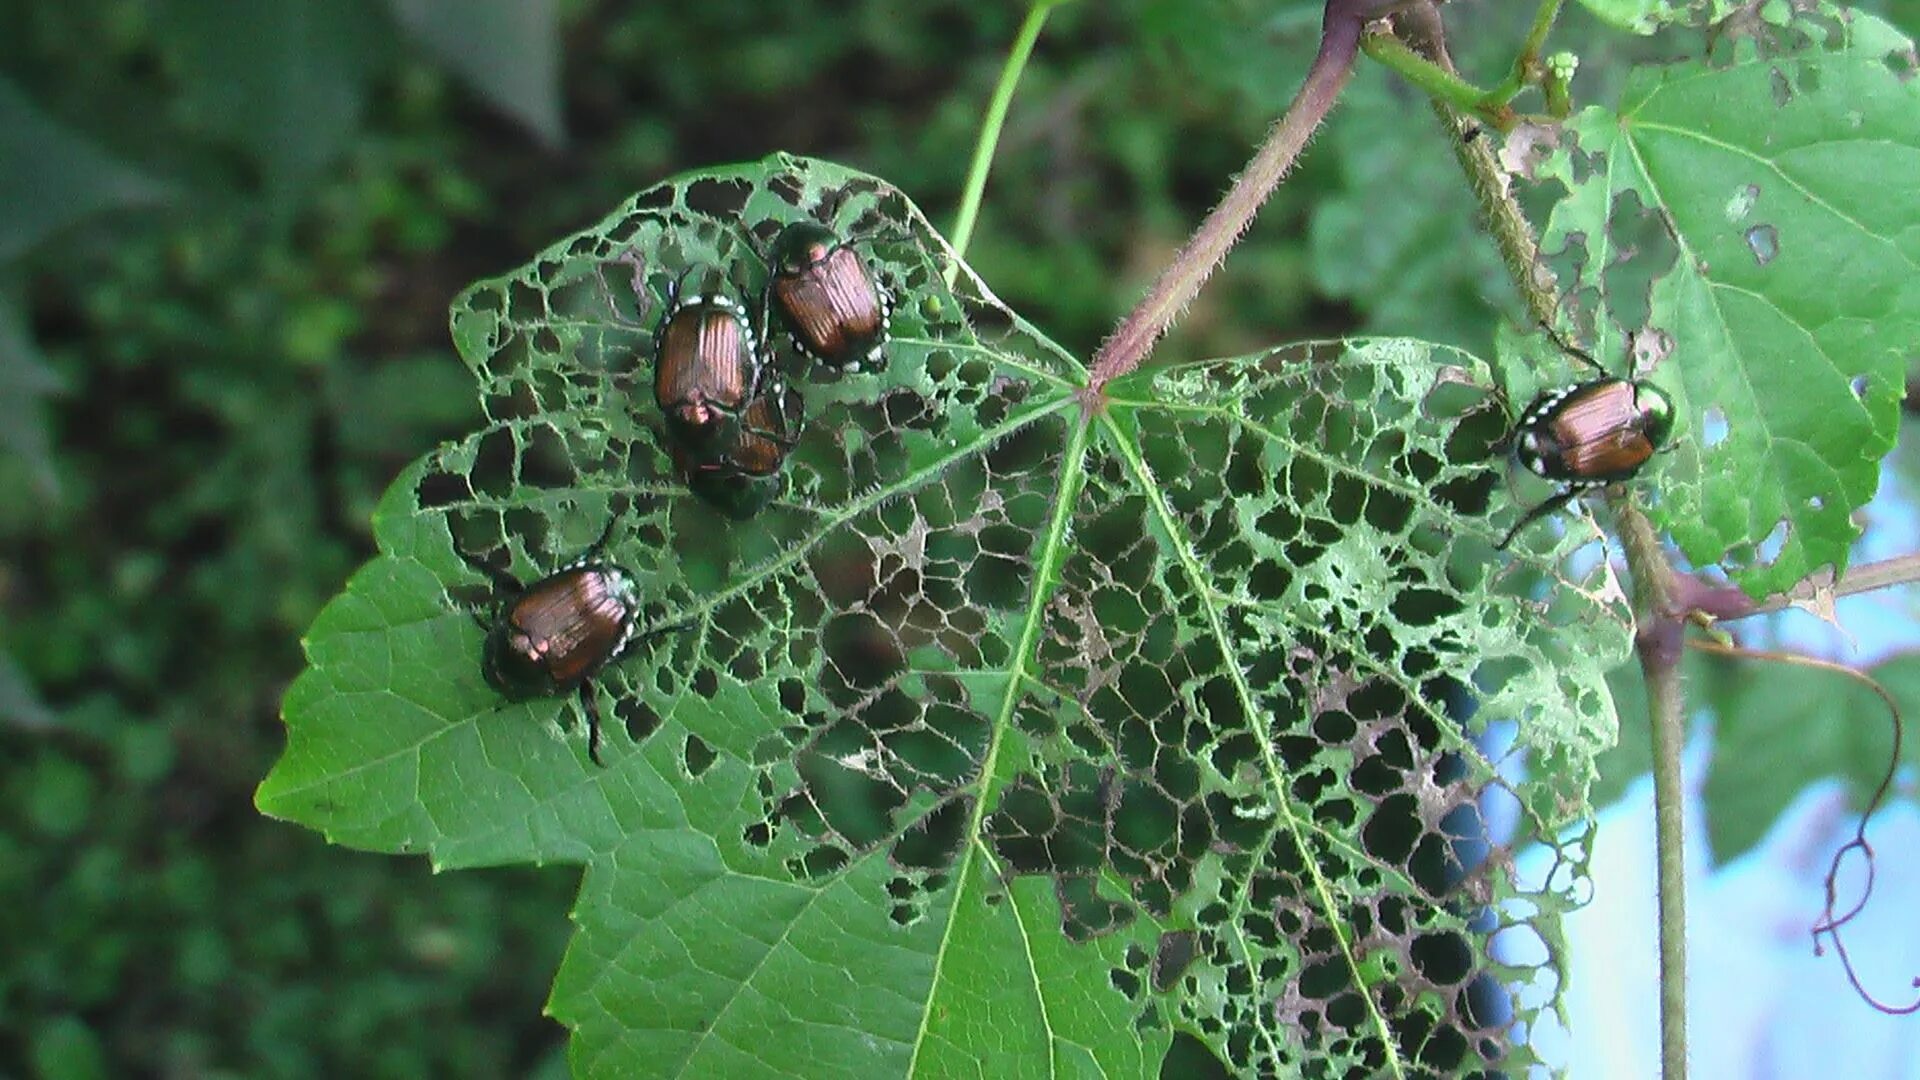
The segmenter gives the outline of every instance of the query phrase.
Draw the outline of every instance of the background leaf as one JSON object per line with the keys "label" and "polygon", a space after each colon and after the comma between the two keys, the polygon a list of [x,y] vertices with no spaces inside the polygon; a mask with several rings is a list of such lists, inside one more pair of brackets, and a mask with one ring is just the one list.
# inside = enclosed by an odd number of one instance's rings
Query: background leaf
{"label": "background leaf", "polygon": [[496,109],[522,125],[550,148],[565,140],[560,89],[560,42],[554,0],[390,0],[396,19]]}
{"label": "background leaf", "polygon": [[[777,157],[678,178],[455,303],[454,337],[479,380],[488,423],[413,466],[389,489],[375,523],[381,549],[308,633],[309,668],[287,696],[288,753],[260,789],[259,806],[359,847],[427,853],[442,868],[521,860],[586,862],[575,937],[549,1008],[577,1031],[571,1060],[586,1073],[990,1073],[1016,1060],[1137,1075],[1187,1032],[1237,1069],[1405,1072],[1528,1059],[1507,1037],[1518,1013],[1488,971],[1485,946],[1508,912],[1560,910],[1564,895],[1528,895],[1519,909],[1481,800],[1510,802],[1525,840],[1550,842],[1576,816],[1614,722],[1601,673],[1625,653],[1622,599],[1603,566],[1585,582],[1549,577],[1546,564],[1488,561],[1507,517],[1493,445],[1507,424],[1474,357],[1414,341],[1323,345],[1143,373],[1109,387],[1108,406],[1083,420],[1080,366],[998,304],[952,256],[910,203],[884,183],[822,162]],[[685,492],[663,447],[647,381],[652,330],[686,267],[714,262],[753,296],[772,233],[802,215],[826,220],[868,250],[899,301],[886,374],[802,378],[809,420],[774,506],[749,522],[730,522]],[[610,769],[586,765],[570,701],[503,704],[480,678],[476,576],[454,551],[508,560],[524,581],[575,555],[619,515],[609,557],[638,575],[648,627],[676,626],[604,673]],[[1537,771],[1523,784],[1498,770],[1525,759]],[[1480,746],[1499,724],[1499,758]]]}
{"label": "background leaf", "polygon": [[[1703,665],[1707,677],[1721,684],[1714,751],[1703,791],[1714,858],[1722,863],[1736,858],[1760,841],[1791,802],[1809,785],[1839,775],[1861,807],[1887,773],[1894,721],[1879,696],[1834,673],[1761,661],[1722,659]],[[1920,659],[1906,655],[1867,669],[1899,702],[1910,722],[1920,704]],[[1911,724],[1904,755],[1909,763],[1920,757],[1911,743]]]}
{"label": "background leaf", "polygon": [[1568,194],[1554,209],[1542,247],[1568,266],[1564,276],[1586,310],[1602,307],[1596,353],[1618,369],[1626,367],[1616,326],[1640,333],[1635,346],[1643,359],[1662,360],[1652,379],[1675,395],[1683,417],[1671,461],[1659,466],[1657,518],[1695,564],[1726,562],[1738,582],[1755,596],[1780,591],[1824,564],[1843,568],[1855,529],[1848,518],[1876,489],[1879,460],[1892,445],[1907,354],[1920,333],[1920,204],[1906,177],[1920,169],[1920,91],[1905,60],[1886,51],[1898,36],[1864,14],[1845,26],[1830,53],[1812,45],[1790,55],[1745,57],[1726,67],[1697,62],[1638,72],[1617,110],[1589,108],[1568,125],[1573,139],[1553,165]]}
{"label": "background leaf", "polygon": [[0,294],[0,455],[10,455],[18,459],[36,493],[43,499],[51,499],[59,493],[48,429],[45,401],[62,387],[59,380],[44,362],[30,336],[20,322],[16,306],[6,296]]}
{"label": "background leaf", "polygon": [[228,0],[165,0],[159,9],[162,32],[177,50],[184,87],[182,106],[196,125],[223,136],[246,151],[259,164],[267,189],[283,198],[337,156],[358,127],[365,106],[368,81],[384,22],[370,0],[283,0],[271,4],[233,3]]}
{"label": "background leaf", "polygon": [[58,231],[104,210],[152,203],[166,195],[166,189],[131,166],[126,165],[35,107],[11,81],[0,77],[0,263],[19,256]]}

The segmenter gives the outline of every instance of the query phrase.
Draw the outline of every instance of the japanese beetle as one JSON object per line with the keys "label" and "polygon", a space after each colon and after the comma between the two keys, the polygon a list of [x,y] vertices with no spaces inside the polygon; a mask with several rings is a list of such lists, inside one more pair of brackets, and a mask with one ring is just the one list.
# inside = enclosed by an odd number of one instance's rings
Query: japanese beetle
{"label": "japanese beetle", "polygon": [[675,457],[686,475],[690,490],[735,519],[747,519],[762,510],[780,490],[780,471],[790,450],[796,444],[802,403],[777,376],[770,378],[763,391],[748,402],[725,439],[699,454],[676,446]]}
{"label": "japanese beetle", "polygon": [[630,573],[598,558],[612,530],[612,524],[581,558],[526,586],[502,570],[462,552],[462,558],[493,581],[501,597],[482,649],[482,672],[486,682],[510,701],[521,701],[578,690],[588,719],[588,755],[595,765],[605,766],[599,754],[600,718],[592,680],[609,663],[619,658],[636,641],[635,624],[640,605],[637,588]]}
{"label": "japanese beetle", "polygon": [[715,440],[756,393],[764,364],[745,308],[727,292],[725,279],[716,269],[708,268],[695,292],[682,294],[683,278],[670,292],[671,305],[656,331],[654,344],[655,396],[674,436],[695,449]]}
{"label": "japanese beetle", "polygon": [[1568,352],[1602,373],[1602,377],[1540,393],[1522,414],[1511,436],[1513,456],[1525,470],[1564,485],[1561,491],[1526,512],[1496,546],[1503,551],[1526,526],[1559,509],[1586,490],[1633,478],[1669,438],[1675,421],[1675,409],[1669,396],[1646,380],[1610,376],[1590,355],[1559,340],[1555,340]]}
{"label": "japanese beetle", "polygon": [[766,296],[791,331],[793,343],[801,352],[840,370],[851,372],[885,370],[885,346],[890,328],[892,298],[876,279],[865,261],[828,227],[809,220],[787,225],[774,239],[769,257],[771,273]]}

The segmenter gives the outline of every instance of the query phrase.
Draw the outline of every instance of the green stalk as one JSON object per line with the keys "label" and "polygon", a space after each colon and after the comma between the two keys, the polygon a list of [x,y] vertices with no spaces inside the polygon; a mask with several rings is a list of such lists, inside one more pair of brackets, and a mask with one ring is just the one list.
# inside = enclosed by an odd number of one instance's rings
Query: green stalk
{"label": "green stalk", "polygon": [[1686,735],[1686,719],[1679,669],[1686,624],[1675,614],[1673,572],[1649,522],[1627,498],[1611,496],[1635,589],[1636,643],[1647,688],[1652,739],[1655,810],[1662,1080],[1684,1080],[1687,1075],[1686,991],[1686,918],[1682,759]]}
{"label": "green stalk", "polygon": [[1438,64],[1420,55],[1398,38],[1387,34],[1369,33],[1362,40],[1362,49],[1368,57],[1391,69],[1431,97],[1444,102],[1458,111],[1473,114],[1479,113],[1488,93]]}
{"label": "green stalk", "polygon": [[[1616,487],[1610,494],[1635,591],[1636,645],[1647,685],[1654,754],[1656,853],[1658,883],[1661,1056],[1664,1080],[1685,1080],[1687,1071],[1686,1026],[1686,915],[1682,809],[1684,793],[1680,765],[1685,738],[1685,710],[1678,670],[1686,626],[1675,610],[1676,577],[1649,522]],[[1536,320],[1551,325],[1556,283],[1538,258],[1537,240],[1485,140],[1468,140],[1455,96],[1435,95],[1435,110],[1441,115],[1503,261]],[[1414,26],[1427,36],[1400,50],[1443,74],[1451,74],[1438,19]],[[1525,51],[1515,66],[1536,64],[1528,58],[1539,46],[1561,0],[1544,0]],[[1485,112],[1479,105],[1462,112]]]}
{"label": "green stalk", "polygon": [[1534,22],[1508,77],[1486,96],[1485,104],[1504,104],[1518,94],[1530,81],[1546,39],[1563,5],[1563,0],[1541,0]]}
{"label": "green stalk", "polygon": [[[1039,0],[1029,10],[1007,58],[983,123],[971,163],[950,240],[957,260],[964,257],[977,220],[994,154],[1014,92],[1040,33],[1052,8],[1063,0]],[[947,283],[951,288],[958,264],[948,268]]]}

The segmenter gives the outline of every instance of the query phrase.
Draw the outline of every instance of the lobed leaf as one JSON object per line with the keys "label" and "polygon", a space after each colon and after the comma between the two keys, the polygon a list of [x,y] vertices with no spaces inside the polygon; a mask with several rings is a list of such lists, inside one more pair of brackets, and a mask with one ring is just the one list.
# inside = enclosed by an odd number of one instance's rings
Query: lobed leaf
{"label": "lobed leaf", "polygon": [[[1536,894],[1514,885],[1509,845],[1552,843],[1576,872],[1581,850],[1555,838],[1584,815],[1586,786],[1614,724],[1602,674],[1626,652],[1625,605],[1605,566],[1571,580],[1545,562],[1496,560],[1490,546],[1518,510],[1501,497],[1496,444],[1508,424],[1475,357],[1415,341],[1325,343],[1141,373],[1086,396],[1086,369],[993,299],[898,190],[829,163],[779,156],[672,180],[455,303],[452,333],[479,381],[487,424],[404,472],[375,516],[380,551],[318,619],[306,641],[310,665],[287,696],[288,751],[258,793],[261,808],[362,848],[426,853],[440,867],[557,860],[586,864],[574,938],[549,1006],[574,1031],[573,1066],[586,1075],[1146,1074],[1184,1031],[1240,1072],[1394,1075],[1527,1066],[1523,1031],[1545,963],[1494,957],[1495,936],[1552,944],[1571,874]],[[793,373],[809,417],[774,504],[750,521],[730,521],[688,493],[670,462],[648,381],[651,333],[688,266],[717,263],[753,296],[770,236],[802,216],[827,222],[868,252],[897,301],[885,374]],[[608,554],[641,582],[651,636],[601,678],[609,769],[586,762],[571,700],[504,704],[480,677],[482,583],[457,552],[508,562],[527,581],[575,556],[617,516]]]}
{"label": "lobed leaf", "polygon": [[[1568,283],[1611,322],[1633,332],[1636,358],[1657,363],[1651,378],[1673,396],[1683,419],[1669,460],[1658,465],[1656,518],[1695,564],[1722,563],[1753,596],[1782,591],[1823,565],[1843,569],[1856,529],[1850,517],[1876,490],[1879,460],[1893,446],[1906,363],[1920,337],[1920,199],[1907,179],[1920,169],[1920,86],[1912,78],[1912,45],[1870,17],[1856,16],[1832,29],[1831,48],[1816,42],[1780,54],[1751,48],[1726,66],[1700,61],[1637,71],[1617,109],[1587,108],[1567,126],[1573,142],[1550,166],[1568,192],[1554,210],[1542,246],[1572,263]],[[1602,359],[1621,367],[1623,350],[1603,341]]]}

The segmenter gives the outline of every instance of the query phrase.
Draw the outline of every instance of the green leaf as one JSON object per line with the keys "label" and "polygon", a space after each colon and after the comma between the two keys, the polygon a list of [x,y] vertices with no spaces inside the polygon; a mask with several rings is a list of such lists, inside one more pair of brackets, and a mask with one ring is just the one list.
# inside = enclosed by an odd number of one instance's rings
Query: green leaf
{"label": "green leaf", "polygon": [[[1569,581],[1548,561],[1496,561],[1490,546],[1519,510],[1500,496],[1504,415],[1477,358],[1417,341],[1327,343],[1135,374],[1083,403],[1086,369],[994,300],[897,189],[831,164],[779,156],[674,179],[455,302],[452,334],[479,381],[486,424],[416,463],[390,487],[374,520],[380,553],[319,616],[304,642],[310,664],[286,696],[289,748],[257,794],[261,809],[369,850],[425,853],[440,867],[561,860],[588,868],[550,1010],[573,1029],[572,1065],[587,1075],[1003,1075],[1036,1071],[1144,1075],[1181,1031],[1241,1071],[1388,1075],[1529,1062],[1505,1018],[1489,1021],[1467,997],[1491,989],[1490,936],[1531,911],[1549,944],[1567,892],[1516,894],[1501,839],[1483,835],[1483,799],[1518,805],[1518,843],[1550,843],[1576,817],[1614,720],[1601,674],[1627,651],[1623,598],[1605,566]],[[719,264],[753,297],[772,233],[803,216],[830,223],[871,258],[896,301],[884,374],[791,373],[808,418],[772,506],[747,522],[727,519],[684,489],[650,395],[650,343],[673,284],[694,264]],[[484,580],[465,559],[489,558],[525,582],[577,556],[617,517],[606,555],[641,583],[645,640],[599,677],[608,769],[584,759],[579,705],[565,696],[508,705],[482,679]]]}
{"label": "green leaf", "polygon": [[[132,167],[123,164],[89,140],[40,111],[12,82],[0,77],[0,263],[17,257],[61,230],[103,211],[157,202],[168,190]],[[7,396],[0,392],[0,406],[7,404]],[[0,369],[0,380],[8,375]]]}
{"label": "green leaf", "polygon": [[1637,332],[1637,352],[1664,359],[1650,377],[1674,396],[1683,416],[1672,454],[1648,470],[1660,498],[1654,516],[1695,564],[1722,562],[1754,596],[1780,591],[1825,564],[1843,568],[1856,530],[1849,518],[1876,490],[1879,460],[1893,444],[1905,362],[1920,334],[1920,192],[1907,180],[1920,169],[1920,86],[1884,50],[1890,30],[1860,15],[1837,51],[1811,50],[1717,67],[1693,62],[1638,72],[1616,110],[1589,108],[1568,125],[1574,143],[1553,164],[1568,193],[1553,212],[1542,249],[1573,263],[1564,281],[1589,311],[1597,298],[1607,313],[1597,354],[1626,366],[1608,323]]}
{"label": "green leaf", "polygon": [[66,1014],[32,1034],[32,1055],[34,1074],[47,1080],[96,1080],[113,1075],[107,1064],[107,1055],[97,1034],[80,1018]]}
{"label": "green leaf", "polygon": [[1651,34],[1667,26],[1692,24],[1703,25],[1721,20],[1738,5],[1724,0],[1602,0],[1581,0],[1582,6],[1602,20],[1616,27],[1640,34]]}
{"label": "green leaf", "polygon": [[553,0],[390,0],[396,18],[486,101],[552,147],[564,142],[560,77],[560,45],[557,14]]}
{"label": "green leaf", "polygon": [[45,364],[11,297],[0,295],[0,455],[15,455],[24,465],[29,479],[42,497],[52,499],[59,491],[49,431],[46,401],[61,389],[61,382]]}
{"label": "green leaf", "polygon": [[[1714,751],[1703,791],[1714,858],[1721,863],[1735,858],[1762,840],[1779,816],[1808,785],[1834,777],[1844,778],[1857,806],[1862,805],[1888,772],[1895,721],[1878,695],[1836,673],[1755,660],[1718,660],[1706,666],[1727,690],[1718,711]],[[1866,673],[1882,683],[1910,719],[1920,707],[1920,657],[1906,656],[1871,667]],[[1905,756],[1910,761],[1920,759],[1909,738]]]}
{"label": "green leaf", "polygon": [[36,731],[55,727],[60,721],[56,714],[44,704],[25,672],[8,652],[0,649],[0,722],[22,731]]}
{"label": "green leaf", "polygon": [[160,9],[159,25],[178,57],[183,88],[181,103],[192,123],[230,139],[250,153],[261,166],[269,191],[283,195],[335,159],[358,128],[365,101],[367,80],[374,71],[389,24],[371,0],[277,0],[273,3],[234,3],[229,0],[167,0]]}

